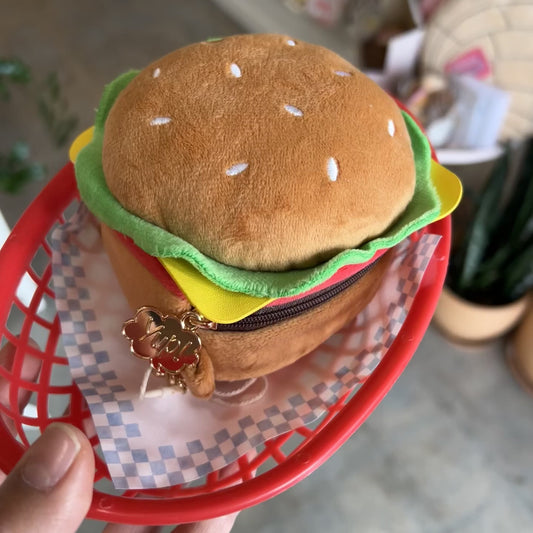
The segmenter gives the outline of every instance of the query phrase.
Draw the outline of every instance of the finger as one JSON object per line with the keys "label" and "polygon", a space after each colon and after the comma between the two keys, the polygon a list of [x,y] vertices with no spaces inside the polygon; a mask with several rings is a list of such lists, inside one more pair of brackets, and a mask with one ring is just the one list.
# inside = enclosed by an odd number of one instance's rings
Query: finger
{"label": "finger", "polygon": [[[183,524],[176,527],[171,533],[229,533],[233,527],[239,512],[236,512],[231,514],[195,523]],[[234,462],[221,469],[220,474],[221,479],[226,478],[238,472],[240,468],[238,462]],[[257,449],[252,449],[245,456],[248,462],[257,456]],[[255,475],[255,470],[253,470],[251,475]]]}
{"label": "finger", "polygon": [[171,533],[229,533],[232,529],[239,512],[236,512],[229,515],[194,523],[179,525]]}
{"label": "finger", "polygon": [[43,434],[28,450],[0,487],[0,523],[4,531],[30,531],[34,533],[57,531],[64,533],[74,533],[80,525],[88,510],[91,501],[94,472],[94,459],[92,447],[82,432],[71,426],[56,423],[49,426]]}
{"label": "finger", "polygon": [[102,533],[158,533],[163,529],[158,526],[144,526],[121,524],[113,524],[109,523],[111,524],[107,524]]}
{"label": "finger", "polygon": [[[233,527],[239,512],[236,512],[231,514],[208,520],[193,523],[178,525],[171,533],[229,533]],[[103,533],[158,533],[162,529],[157,526],[139,526],[119,524],[108,524],[103,531]],[[233,462],[220,470],[220,477],[223,479],[232,475],[239,471],[239,466],[238,462]],[[251,461],[257,454],[257,450],[253,449],[246,454],[246,460]],[[255,470],[253,470],[251,475],[255,475]]]}

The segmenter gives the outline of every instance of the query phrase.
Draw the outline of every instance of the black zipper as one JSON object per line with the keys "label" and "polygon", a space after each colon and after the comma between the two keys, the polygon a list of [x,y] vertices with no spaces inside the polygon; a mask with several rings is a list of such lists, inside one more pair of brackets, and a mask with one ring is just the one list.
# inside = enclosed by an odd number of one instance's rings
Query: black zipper
{"label": "black zipper", "polygon": [[273,325],[279,322],[293,318],[326,302],[339,294],[362,278],[379,260],[379,258],[348,278],[338,283],[327,288],[298,300],[283,305],[271,307],[266,307],[237,322],[229,324],[217,324],[217,331],[237,332],[252,331]]}

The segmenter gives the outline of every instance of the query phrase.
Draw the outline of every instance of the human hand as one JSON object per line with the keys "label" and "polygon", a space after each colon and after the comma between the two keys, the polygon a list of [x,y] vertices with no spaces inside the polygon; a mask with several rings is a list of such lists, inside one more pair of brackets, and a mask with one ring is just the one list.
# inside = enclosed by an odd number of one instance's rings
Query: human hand
{"label": "human hand", "polygon": [[76,531],[87,513],[91,501],[94,472],[94,459],[92,447],[83,433],[72,426],[64,424],[51,424],[36,442],[31,446],[0,487],[0,532],[55,532],[70,533]]}
{"label": "human hand", "polygon": [[[40,437],[28,450],[7,478],[0,471],[0,532],[14,532],[31,531],[35,533],[57,531],[68,533],[76,531],[86,514],[91,501],[94,472],[94,456],[92,447],[85,435],[80,430],[65,424],[51,424]],[[21,370],[21,377],[27,381],[36,381],[41,368],[41,361],[35,357],[27,356],[24,360]],[[15,359],[16,347],[11,343],[7,343],[0,351],[0,365],[10,371]],[[0,402],[9,407],[9,382],[0,378]],[[20,390],[18,397],[18,408],[22,411],[30,397],[30,391]],[[3,420],[10,431],[15,432],[11,419],[4,416]],[[30,341],[33,346],[38,346]]]}
{"label": "human hand", "polygon": [[[7,477],[0,470],[0,533],[16,533],[26,531],[34,533],[47,532],[74,533],[83,521],[91,503],[94,473],[94,455],[90,442],[80,430],[67,424],[53,423],[48,427],[37,441],[32,445]],[[172,533],[230,533],[238,513],[196,523],[178,525]],[[160,528],[149,526],[133,526],[118,524],[107,524],[103,533],[154,533]],[[0,366],[10,369],[13,363],[16,347],[9,343],[0,350]],[[39,375],[40,364],[30,357],[23,365],[22,372],[24,379],[33,380]],[[0,378],[0,402],[7,404],[9,393],[9,383]],[[20,394],[18,407],[22,409],[29,399],[29,394]],[[228,465],[222,475],[231,475],[234,465]]]}

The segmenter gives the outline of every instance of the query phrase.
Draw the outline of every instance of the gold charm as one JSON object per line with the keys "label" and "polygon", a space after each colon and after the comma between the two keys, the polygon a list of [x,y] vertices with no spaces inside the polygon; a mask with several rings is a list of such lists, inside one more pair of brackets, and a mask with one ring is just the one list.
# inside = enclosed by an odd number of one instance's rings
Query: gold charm
{"label": "gold charm", "polygon": [[199,361],[199,354],[201,347],[201,340],[196,331],[198,328],[211,329],[216,329],[216,324],[205,320],[202,316],[194,311],[188,311],[179,316],[169,315],[164,315],[154,308],[146,306],[138,309],[134,317],[124,323],[122,333],[130,342],[130,349],[132,354],[144,360],[149,360],[154,376],[166,376],[170,385],[176,386],[185,392],[186,386],[181,374],[184,369],[190,367],[196,367]]}

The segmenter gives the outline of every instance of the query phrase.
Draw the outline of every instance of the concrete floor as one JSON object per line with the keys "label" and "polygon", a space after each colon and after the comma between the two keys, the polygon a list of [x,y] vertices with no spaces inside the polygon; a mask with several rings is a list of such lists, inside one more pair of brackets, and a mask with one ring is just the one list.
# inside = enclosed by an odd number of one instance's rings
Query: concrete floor
{"label": "concrete floor", "polygon": [[[479,349],[464,349],[450,344],[431,327],[414,358],[394,388],[365,424],[327,463],[300,484],[274,499],[241,513],[233,533],[315,532],[416,533],[489,533],[533,531],[533,401],[514,382],[504,362],[504,342],[495,342]],[[98,1],[83,2],[19,0],[4,7],[0,21],[0,55],[18,55],[33,67],[36,78],[42,79],[49,71],[57,71],[71,108],[80,118],[80,130],[90,124],[103,84],[129,68],[142,66],[173,49],[196,40],[240,32],[241,28],[206,0],[180,2],[131,0],[126,3]],[[17,91],[10,105],[1,102],[0,146],[2,150],[18,139],[28,139],[36,159],[46,163],[51,175],[66,161],[66,150],[53,150],[30,104],[28,91]],[[12,225],[43,184],[35,184],[15,198],[0,194],[0,209]],[[103,525],[86,520],[80,532],[100,531]]]}

